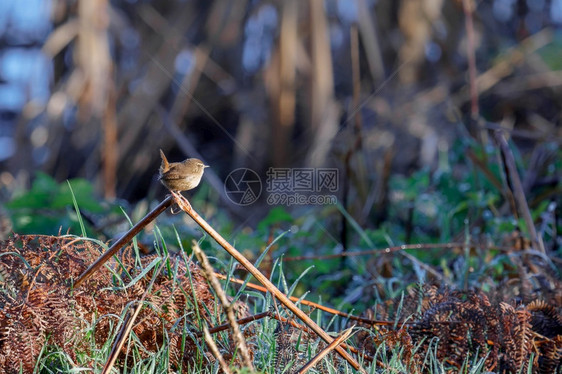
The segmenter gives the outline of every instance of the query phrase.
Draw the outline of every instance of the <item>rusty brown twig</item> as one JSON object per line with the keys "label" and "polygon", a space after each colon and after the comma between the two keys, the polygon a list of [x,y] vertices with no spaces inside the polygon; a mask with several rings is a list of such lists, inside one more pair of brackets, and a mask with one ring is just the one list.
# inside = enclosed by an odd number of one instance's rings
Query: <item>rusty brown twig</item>
{"label": "rusty brown twig", "polygon": [[[263,318],[272,318],[285,324],[288,324],[295,328],[308,333],[311,334],[314,332],[308,328],[297,323],[293,320],[280,316],[275,313],[271,311],[266,311],[247,317],[236,320],[239,325],[243,325]],[[361,352],[356,348],[352,346],[343,343],[339,345],[348,350],[360,356],[364,359],[368,361],[373,362],[374,361],[373,357]],[[229,329],[231,324],[226,323],[221,325],[213,327],[207,330],[212,334]],[[204,332],[196,332],[194,335],[199,337],[204,336]]]}
{"label": "rusty brown twig", "polygon": [[307,372],[323,359],[327,355],[342,343],[349,338],[352,333],[355,326],[353,326],[346,330],[324,349],[316,355],[306,364],[302,368],[297,371],[298,374],[303,374]]}
{"label": "rusty brown twig", "polygon": [[[293,296],[290,296],[289,299],[294,302],[298,302],[299,304],[306,305],[312,308],[319,309],[328,313],[373,326],[392,326],[396,324],[396,321],[378,320],[356,316],[351,314],[310,301]],[[244,284],[244,281],[236,278],[228,277],[219,273],[215,273],[216,277],[233,283]],[[245,283],[245,287],[251,288],[263,292],[267,292],[266,288],[249,282]],[[401,321],[397,324],[405,326],[414,325],[418,322],[412,321]],[[456,321],[439,321],[438,324],[448,324],[457,323]],[[265,315],[258,314],[259,318],[263,318]]]}
{"label": "rusty brown twig", "polygon": [[[294,296],[290,296],[289,298],[291,301],[300,303],[300,304],[309,306],[313,308],[319,309],[328,313],[371,325],[380,325],[391,326],[396,323],[393,321],[388,321],[376,320],[360,317],[343,312],[317,303],[299,298]],[[224,275],[219,273],[215,273],[216,277],[224,280],[228,279],[230,283],[245,284],[242,280],[230,277],[228,278]],[[261,286],[249,282],[246,283],[246,287],[261,291],[262,292],[267,292],[267,289]],[[404,322],[407,324],[410,324],[414,322]]]}
{"label": "rusty brown twig", "polygon": [[[193,209],[187,200],[181,194],[174,194],[173,197],[177,205],[187,214],[206,232],[263,285],[266,287],[269,292],[300,319],[305,323],[328,344],[332,343],[333,338],[329,335],[304,312],[300,309],[265,276],[245,257],[229,243]],[[364,370],[356,360],[346,351],[340,345],[335,350],[357,370],[364,373]]]}
{"label": "rusty brown twig", "polygon": [[451,243],[430,243],[408,244],[378,249],[374,249],[359,251],[336,253],[338,254],[303,256],[287,257],[282,259],[284,262],[293,261],[314,260],[333,259],[348,256],[375,255],[373,254],[387,254],[412,249],[435,249],[439,248],[450,249],[464,246],[466,244],[453,242]]}
{"label": "rusty brown twig", "polygon": [[[261,319],[266,318],[264,317],[274,318],[274,314],[270,311],[266,311],[253,315],[244,318],[238,319],[236,321],[238,325],[244,325],[251,322]],[[232,328],[230,323],[225,323],[208,329],[209,333],[212,334]],[[193,334],[200,337],[205,334],[202,332],[197,332]]]}
{"label": "rusty brown twig", "polygon": [[145,227],[172,204],[173,200],[171,196],[167,196],[162,202],[144,217],[120,238],[104,253],[79,276],[74,283],[73,289],[76,289],[105,263],[110,258],[114,255]]}
{"label": "rusty brown twig", "polygon": [[122,327],[117,336],[109,356],[102,371],[102,374],[106,374],[111,373],[113,367],[124,345],[127,340],[127,338],[131,331],[138,315],[143,305],[143,301],[139,301],[136,306],[134,310],[128,311],[124,319]]}

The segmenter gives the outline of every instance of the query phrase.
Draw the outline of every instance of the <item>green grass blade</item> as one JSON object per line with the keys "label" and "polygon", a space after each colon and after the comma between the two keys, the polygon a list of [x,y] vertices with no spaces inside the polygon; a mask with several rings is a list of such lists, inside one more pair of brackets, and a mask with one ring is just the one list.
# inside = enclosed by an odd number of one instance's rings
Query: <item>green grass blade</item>
{"label": "green grass blade", "polygon": [[82,236],[86,238],[87,235],[85,227],[77,201],[73,190],[70,181],[67,180],[67,183],[70,190],[74,207],[81,230]]}

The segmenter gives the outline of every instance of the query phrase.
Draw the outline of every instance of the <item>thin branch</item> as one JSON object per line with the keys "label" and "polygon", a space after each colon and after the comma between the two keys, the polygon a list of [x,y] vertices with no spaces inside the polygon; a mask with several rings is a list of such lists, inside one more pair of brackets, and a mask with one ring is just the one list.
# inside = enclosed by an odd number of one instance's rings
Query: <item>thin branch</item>
{"label": "thin branch", "polygon": [[[290,296],[289,299],[294,302],[324,311],[331,314],[336,315],[370,325],[378,325],[393,326],[395,323],[395,321],[390,321],[376,320],[360,317],[343,312],[314,302],[298,298],[294,296]],[[229,282],[240,284],[244,284],[244,281],[239,279],[233,278],[232,277],[228,278],[224,275],[215,272],[215,276],[220,279],[229,280]],[[261,286],[251,283],[246,283],[246,287],[261,291],[262,292],[267,292],[267,289]],[[409,322],[405,322],[408,324]],[[415,322],[411,322],[412,324]]]}
{"label": "thin branch", "polygon": [[388,254],[405,250],[414,249],[451,249],[465,246],[465,244],[452,242],[453,243],[431,243],[409,244],[402,245],[378,249],[365,250],[361,251],[345,252],[327,255],[303,256],[287,257],[283,259],[284,262],[289,261],[318,260],[329,259],[333,259],[342,257],[381,254]]}
{"label": "thin branch", "polygon": [[196,242],[194,240],[192,248],[194,253],[201,265],[204,274],[214,290],[222,305],[232,331],[235,344],[241,355],[245,366],[252,371],[254,370],[245,340],[242,334],[234,314],[232,306],[223,290],[207,257]]}
{"label": "thin branch", "polygon": [[209,348],[215,357],[219,362],[222,369],[225,374],[230,374],[231,372],[225,360],[219,351],[217,346],[213,340],[206,325],[203,326],[205,340],[209,347]]}
{"label": "thin branch", "polygon": [[[306,324],[329,345],[334,339],[329,335],[306,314],[300,309],[267,278],[245,257],[229,243],[217,232],[194,210],[186,199],[180,194],[173,194],[175,201],[182,210],[187,214],[238,262],[252,274],[260,283],[266,287],[269,292]],[[358,362],[346,351],[341,347],[337,347],[336,351],[356,369],[363,373],[365,372]]]}
{"label": "thin branch", "polygon": [[[288,324],[297,329],[305,332],[309,334],[313,334],[313,331],[308,328],[297,323],[291,319],[285,318],[275,314],[272,314],[272,318],[284,323]],[[343,343],[339,345],[342,348],[350,351],[356,354],[366,360],[372,362],[374,361],[374,358],[360,351],[356,348],[350,345]],[[385,365],[381,362],[377,360],[377,365],[381,366]],[[365,372],[362,368],[361,371],[363,373]]]}
{"label": "thin branch", "polygon": [[167,196],[163,201],[143,218],[120,238],[76,279],[73,288],[76,289],[79,287],[108,260],[114,255],[146,226],[169,207],[170,207],[173,201],[171,196]]}
{"label": "thin branch", "polygon": [[158,275],[164,266],[166,261],[164,259],[157,270],[147,288],[138,302],[137,300],[137,305],[132,313],[129,311],[126,316],[122,327],[117,336],[109,356],[103,369],[101,374],[109,374],[111,371],[131,331],[143,305],[146,297],[152,288]]}
{"label": "thin branch", "polygon": [[318,363],[327,355],[343,342],[348,339],[353,331],[354,326],[353,326],[346,330],[338,337],[324,349],[321,351],[306,364],[299,370],[296,372],[299,374],[303,374],[314,367]]}
{"label": "thin branch", "polygon": [[509,175],[505,176],[511,181],[511,186],[513,194],[516,200],[519,212],[524,219],[530,236],[531,241],[535,247],[544,254],[546,253],[542,239],[537,233],[527,202],[519,174],[516,167],[513,154],[502,132],[500,131],[495,131],[494,134],[495,139],[504,157],[506,169]]}
{"label": "thin branch", "polygon": [[[254,315],[236,320],[238,325],[244,325],[251,322],[267,317],[274,318],[274,314],[270,311],[259,313]],[[208,329],[209,333],[213,334],[222,331],[229,329],[232,325],[230,323],[226,323]],[[196,332],[194,335],[201,337],[205,334],[202,332]]]}

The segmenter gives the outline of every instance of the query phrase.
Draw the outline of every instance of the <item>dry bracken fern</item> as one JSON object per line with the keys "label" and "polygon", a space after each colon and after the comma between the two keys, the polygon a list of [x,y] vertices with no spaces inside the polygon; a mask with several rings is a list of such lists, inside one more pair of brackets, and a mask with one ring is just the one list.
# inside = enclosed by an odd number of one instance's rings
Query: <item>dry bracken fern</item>
{"label": "dry bracken fern", "polygon": [[[442,290],[429,286],[412,293],[403,300],[404,307],[399,315],[388,315],[385,305],[378,306],[375,313],[371,310],[365,316],[369,318],[397,319],[398,330],[382,326],[375,332],[359,332],[357,341],[368,352],[375,354],[378,347],[385,343],[388,355],[397,346],[410,348],[403,351],[402,360],[411,372],[428,372],[427,362],[423,360],[429,351],[435,352],[436,356],[450,368],[450,372],[456,372],[464,365],[484,360],[484,366],[489,372],[508,373],[526,372],[530,368],[533,373],[554,373],[562,369],[562,317],[556,308],[543,301],[534,301],[526,305],[517,305],[505,302],[491,302],[482,291],[455,291],[446,289]],[[419,346],[417,350],[412,348]]]}
{"label": "dry bracken fern", "polygon": [[[136,320],[133,330],[143,348],[136,351],[143,357],[158,350],[164,343],[169,346],[171,367],[187,366],[194,359],[196,346],[193,340],[182,338],[185,331],[199,330],[196,315],[211,324],[221,320],[220,315],[210,315],[210,311],[221,310],[215,307],[215,299],[197,265],[178,256],[169,258],[169,267],[165,266],[161,272],[155,274],[156,266],[135,280],[157,257],[151,256],[136,258],[130,246],[99,271],[78,289],[72,290],[72,280],[77,278],[100,254],[100,248],[90,242],[71,237],[25,236],[14,235],[11,239],[0,243],[0,373],[32,372],[42,347],[47,343],[57,345],[77,364],[77,353],[84,353],[88,356],[93,348],[86,343],[85,335],[90,321],[95,321],[95,341],[99,346],[112,337],[115,332],[116,319],[111,316],[120,316],[132,301],[139,300],[146,291],[151,280],[155,277],[153,287],[145,299],[145,304]],[[239,319],[247,309],[235,304]],[[78,362],[82,365],[93,366],[92,362]],[[226,342],[222,347],[231,348]],[[169,274],[167,269],[171,269],[173,274]]]}

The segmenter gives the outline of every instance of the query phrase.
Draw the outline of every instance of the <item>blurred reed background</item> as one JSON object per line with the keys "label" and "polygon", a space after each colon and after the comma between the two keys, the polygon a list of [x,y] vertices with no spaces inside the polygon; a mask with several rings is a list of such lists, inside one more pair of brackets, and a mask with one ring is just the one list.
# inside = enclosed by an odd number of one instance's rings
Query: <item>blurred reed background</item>
{"label": "blurred reed background", "polygon": [[101,196],[136,201],[152,193],[158,184],[153,180],[159,164],[158,148],[164,149],[172,161],[198,156],[211,166],[208,177],[214,189],[220,190],[225,176],[236,167],[248,167],[263,175],[269,167],[338,167],[347,184],[339,193],[359,222],[385,205],[386,183],[391,172],[408,173],[423,167],[436,167],[440,154],[448,151],[459,137],[472,136],[485,143],[488,120],[507,128],[523,150],[531,151],[546,140],[559,144],[561,137],[562,0],[359,0],[213,1],[3,0],[0,4],[0,175],[2,200],[8,199],[19,189],[26,189],[38,169],[61,181],[78,176],[92,180]]}

